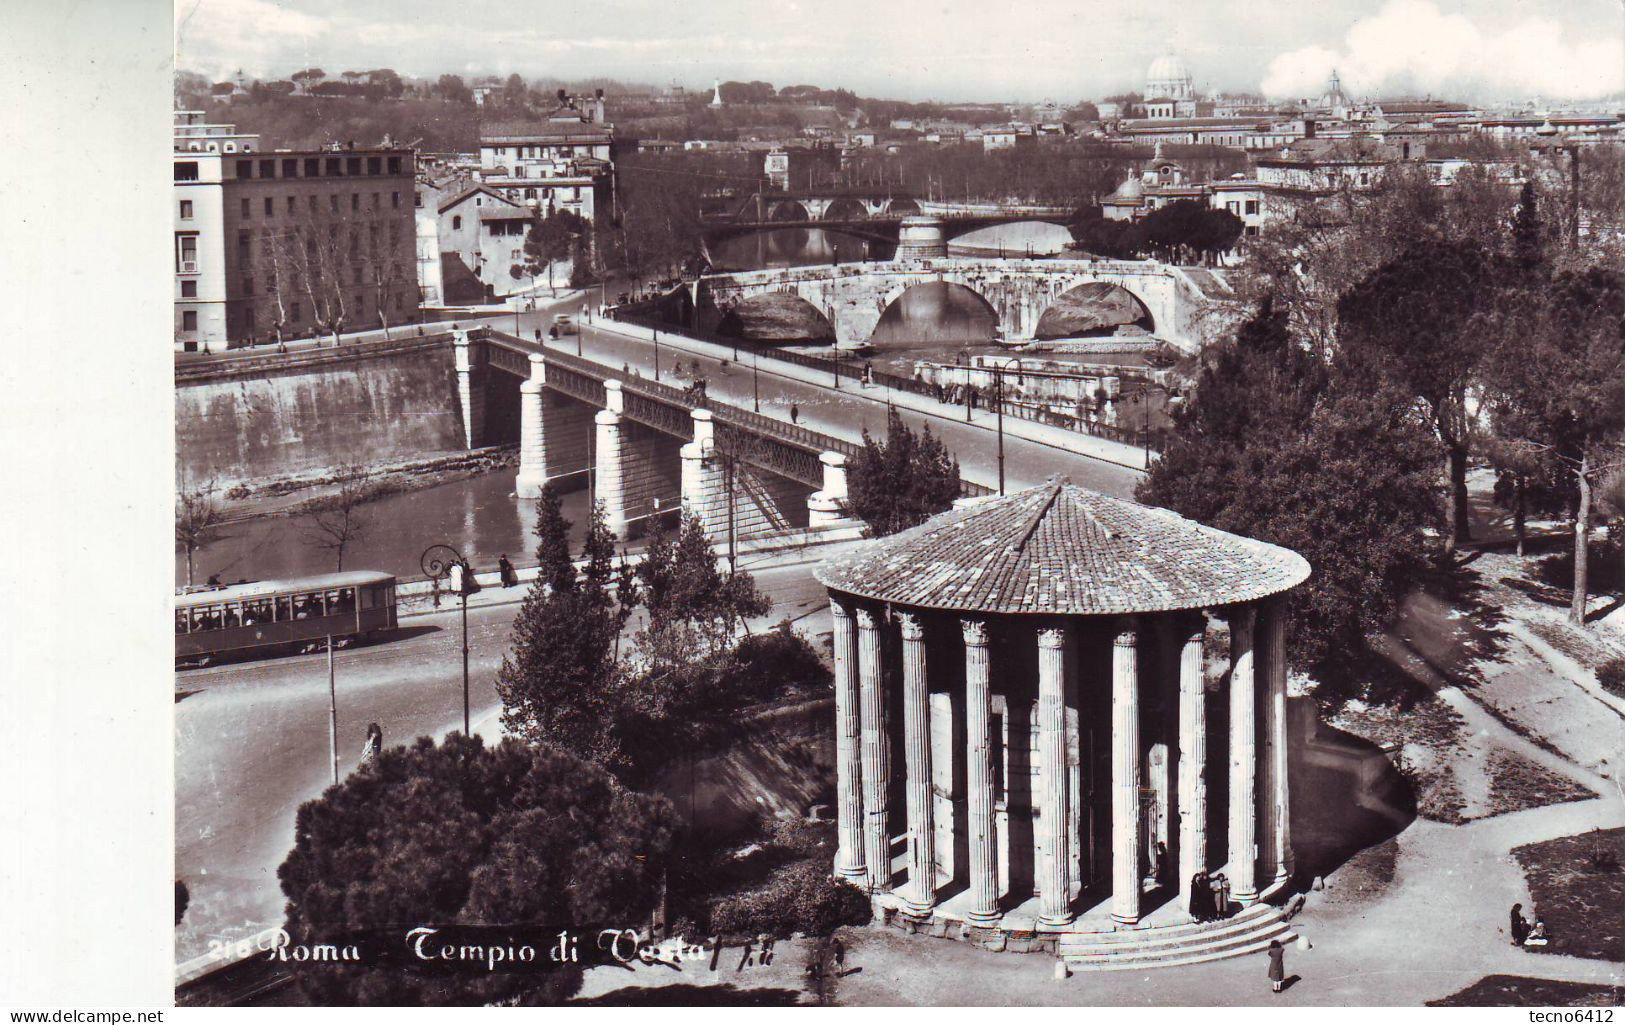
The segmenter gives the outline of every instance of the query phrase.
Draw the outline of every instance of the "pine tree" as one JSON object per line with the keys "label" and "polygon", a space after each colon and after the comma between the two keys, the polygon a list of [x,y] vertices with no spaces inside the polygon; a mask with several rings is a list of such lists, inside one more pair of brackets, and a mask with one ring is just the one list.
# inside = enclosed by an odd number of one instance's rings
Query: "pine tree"
{"label": "pine tree", "polygon": [[539,566],[538,581],[544,583],[555,593],[571,589],[575,586],[577,574],[569,553],[568,540],[571,523],[563,517],[560,495],[551,484],[545,484],[538,500],[535,534],[538,538],[536,553]]}

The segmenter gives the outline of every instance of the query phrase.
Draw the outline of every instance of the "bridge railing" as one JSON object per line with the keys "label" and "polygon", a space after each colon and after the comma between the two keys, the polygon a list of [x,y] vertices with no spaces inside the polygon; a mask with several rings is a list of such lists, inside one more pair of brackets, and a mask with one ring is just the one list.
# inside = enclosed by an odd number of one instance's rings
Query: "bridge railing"
{"label": "bridge railing", "polygon": [[[830,373],[831,380],[860,381],[865,373],[855,357],[821,356],[762,346],[709,331],[686,327],[678,329],[647,311],[628,312],[623,307],[616,319],[725,346],[733,346],[756,356],[777,360]],[[1005,415],[1138,447],[1160,450],[1165,440],[1165,432],[1136,430],[1090,420],[1045,404],[1037,404],[1006,398],[1003,402]],[[870,367],[867,372],[870,383],[958,405],[964,401],[952,398],[953,392],[918,379]],[[972,389],[976,396],[976,407],[989,410],[996,409],[991,389]],[[1026,371],[1036,377],[1042,371]]]}

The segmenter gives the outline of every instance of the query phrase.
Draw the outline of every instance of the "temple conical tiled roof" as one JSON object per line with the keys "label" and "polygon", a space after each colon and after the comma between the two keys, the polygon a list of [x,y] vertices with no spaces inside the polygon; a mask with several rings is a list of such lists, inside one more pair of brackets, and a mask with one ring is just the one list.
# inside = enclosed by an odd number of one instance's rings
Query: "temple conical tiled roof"
{"label": "temple conical tiled roof", "polygon": [[1293,588],[1309,577],[1309,563],[1293,551],[1198,524],[1172,512],[1118,499],[1060,480],[938,515],[920,526],[869,542],[824,563],[814,575],[829,588],[862,597],[915,607],[988,613],[1099,615],[1196,609],[1257,600]]}

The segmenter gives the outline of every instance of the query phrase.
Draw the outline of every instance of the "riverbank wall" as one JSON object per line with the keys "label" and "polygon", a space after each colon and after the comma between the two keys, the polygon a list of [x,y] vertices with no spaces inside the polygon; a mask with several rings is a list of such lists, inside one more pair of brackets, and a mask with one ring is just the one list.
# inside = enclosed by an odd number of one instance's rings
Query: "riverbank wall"
{"label": "riverbank wall", "polygon": [[179,365],[175,377],[178,486],[186,489],[210,482],[222,488],[333,467],[366,466],[448,455],[466,450],[451,344],[446,334],[429,337],[288,355]]}

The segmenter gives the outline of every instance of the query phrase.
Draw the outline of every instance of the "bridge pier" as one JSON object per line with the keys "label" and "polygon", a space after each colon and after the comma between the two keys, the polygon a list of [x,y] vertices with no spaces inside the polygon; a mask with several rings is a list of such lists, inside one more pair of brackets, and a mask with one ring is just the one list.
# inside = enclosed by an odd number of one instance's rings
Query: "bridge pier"
{"label": "bridge pier", "polygon": [[484,362],[483,346],[477,350],[471,343],[467,329],[455,328],[453,332],[454,362],[466,447],[472,449],[485,444],[485,417],[484,368],[479,364]]}
{"label": "bridge pier", "polygon": [[714,457],[714,430],[712,413],[705,409],[694,409],[691,413],[694,440],[682,446],[680,453],[682,467],[680,491],[680,501],[685,514],[699,519],[708,537],[726,537],[726,509],[723,503],[725,486],[721,461]]}
{"label": "bridge pier", "polygon": [[520,384],[520,465],[516,479],[515,492],[518,498],[534,498],[539,496],[548,479],[546,461],[544,392],[545,386],[545,370],[544,355],[534,352],[529,357],[531,376]]}
{"label": "bridge pier", "polygon": [[838,452],[825,452],[820,455],[820,461],[823,466],[823,488],[810,494],[807,501],[809,525],[814,527],[835,523],[848,518],[847,507],[848,495],[847,486],[846,455]]}
{"label": "bridge pier", "polygon": [[623,451],[624,434],[623,429],[624,399],[621,381],[612,379],[604,382],[606,408],[595,413],[596,437],[596,499],[604,504],[605,526],[618,538],[626,538],[629,524]]}

